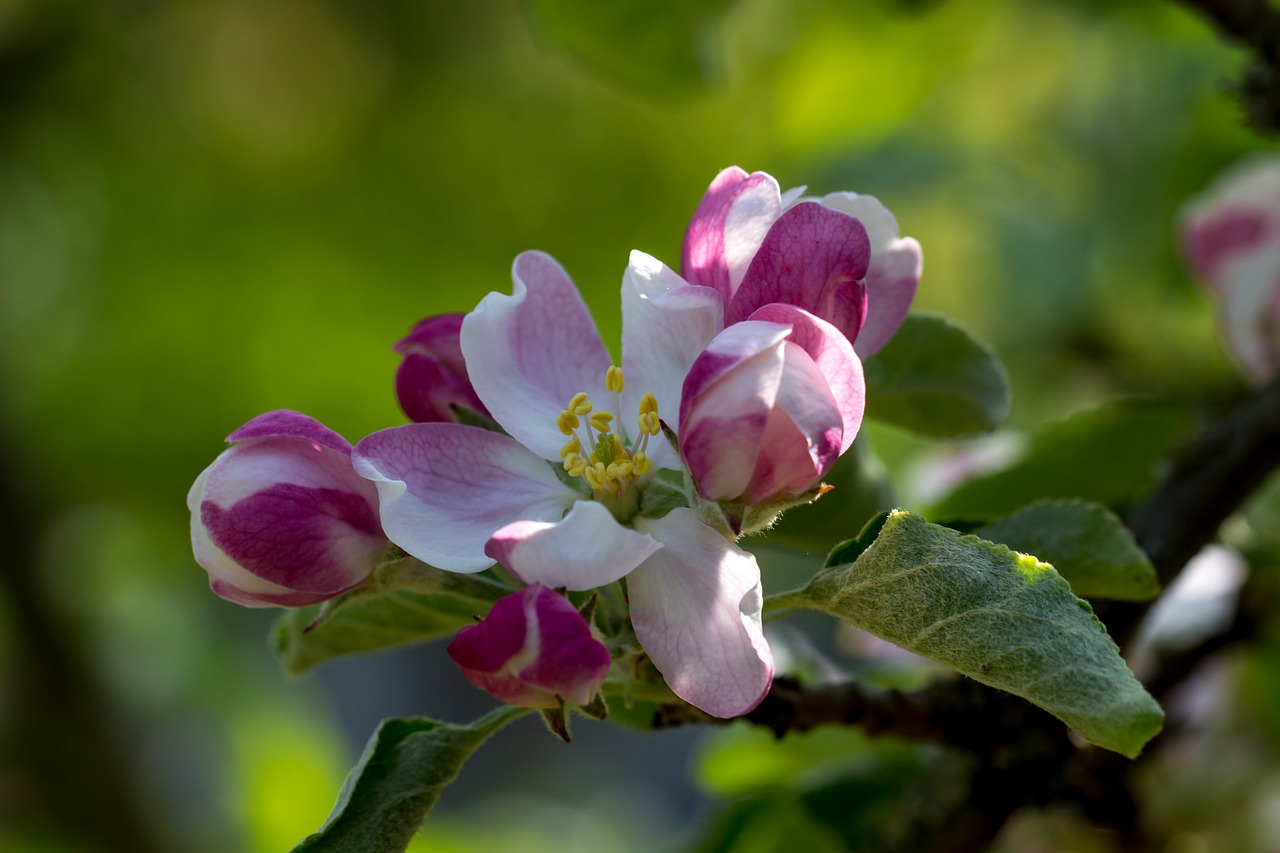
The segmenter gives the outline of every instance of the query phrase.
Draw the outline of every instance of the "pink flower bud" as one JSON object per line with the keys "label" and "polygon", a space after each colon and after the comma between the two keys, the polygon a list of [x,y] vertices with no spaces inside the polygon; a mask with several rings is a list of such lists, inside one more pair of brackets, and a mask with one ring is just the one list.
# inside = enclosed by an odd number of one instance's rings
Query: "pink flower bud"
{"label": "pink flower bud", "polygon": [[489,418],[489,413],[476,394],[470,381],[459,341],[463,314],[445,314],[429,317],[416,324],[409,334],[395,345],[394,350],[404,356],[396,375],[396,393],[402,409],[411,420],[417,422],[457,421],[455,406]]}
{"label": "pink flower bud", "polygon": [[227,437],[233,445],[198,476],[188,495],[193,549],[197,562],[209,573],[211,589],[221,597],[246,606],[301,606],[326,600],[363,583],[388,544],[379,521],[376,486],[354,473],[349,442],[317,421],[296,412],[278,410],[255,418]]}
{"label": "pink flower bud", "polygon": [[728,327],[713,339],[688,372],[683,386],[679,434],[681,455],[702,497],[723,503],[757,507],[813,489],[851,443],[861,424],[865,394],[861,364],[846,337],[836,327],[792,305],[772,304],[759,309],[750,319]]}
{"label": "pink flower bud", "polygon": [[448,647],[448,652],[465,677],[473,684],[507,704],[535,708],[555,708],[559,703],[558,697],[576,705],[591,704],[608,674],[612,663],[608,650],[595,638],[589,625],[568,599],[536,583],[497,601],[482,622],[462,630]]}
{"label": "pink flower bud", "polygon": [[1268,378],[1280,362],[1280,161],[1273,159],[1252,160],[1227,172],[1209,191],[1191,202],[1183,212],[1182,236],[1184,251],[1191,266],[1218,298],[1221,333],[1228,348],[1246,373],[1256,381]]}

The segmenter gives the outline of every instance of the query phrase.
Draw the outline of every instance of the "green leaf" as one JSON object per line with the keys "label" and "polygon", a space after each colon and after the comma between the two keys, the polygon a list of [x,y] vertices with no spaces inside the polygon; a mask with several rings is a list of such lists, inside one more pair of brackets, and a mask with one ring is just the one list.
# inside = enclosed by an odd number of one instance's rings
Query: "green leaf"
{"label": "green leaf", "polygon": [[405,850],[445,787],[454,780],[468,757],[501,727],[530,709],[502,706],[469,726],[452,725],[421,718],[384,720],[370,740],[360,760],[349,775],[332,814],[323,827],[293,848],[293,853],[387,853]]}
{"label": "green leaf", "polygon": [[1191,431],[1194,421],[1188,412],[1176,408],[1135,401],[1114,402],[1046,426],[1036,433],[1024,458],[1004,471],[965,483],[929,513],[935,517],[993,517],[1007,514],[1040,498],[1079,498],[1117,508],[1127,507],[1149,491],[1155,484],[1158,465]]}
{"label": "green leaf", "polygon": [[606,3],[583,0],[530,0],[537,33],[552,46],[563,51],[603,77],[630,90],[661,97],[698,95],[722,75],[722,60],[718,48],[717,27],[733,0],[616,0]]}
{"label": "green leaf", "polygon": [[916,653],[948,665],[985,684],[1015,694],[1052,713],[1090,742],[1133,758],[1160,729],[1164,713],[1134,677],[1088,604],[1073,595],[1067,583],[1052,567],[1002,546],[961,534],[901,510],[890,514],[875,542],[854,563],[835,566],[818,574],[798,595],[808,604]]}
{"label": "green leaf", "polygon": [[867,387],[866,416],[928,437],[953,437],[988,432],[1003,424],[1010,410],[1010,392],[1006,372],[992,350],[943,317],[926,314],[911,314],[883,348],[863,363]]}
{"label": "green leaf", "polygon": [[488,612],[490,604],[506,592],[506,588],[482,576],[446,572],[405,557],[387,561],[378,567],[373,585],[324,604],[287,610],[277,619],[272,629],[271,644],[284,670],[292,675],[300,675],[326,660],[347,654],[375,651],[454,634]]}
{"label": "green leaf", "polygon": [[1138,602],[1151,600],[1159,594],[1160,587],[1155,570],[1147,556],[1137,545],[1129,531],[1117,516],[1101,505],[1075,500],[1047,500],[1034,503],[1006,517],[973,531],[979,538],[1006,545],[1016,551],[1032,554],[1054,566],[1069,583],[1074,593],[1083,598]]}

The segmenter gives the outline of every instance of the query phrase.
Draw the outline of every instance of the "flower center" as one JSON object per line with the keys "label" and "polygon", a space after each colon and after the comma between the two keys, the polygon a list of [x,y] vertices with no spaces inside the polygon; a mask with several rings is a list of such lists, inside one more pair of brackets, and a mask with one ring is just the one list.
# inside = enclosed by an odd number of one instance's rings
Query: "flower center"
{"label": "flower center", "polygon": [[[606,411],[596,411],[586,392],[576,393],[555,420],[562,434],[570,437],[560,451],[564,469],[571,477],[581,477],[591,488],[596,500],[606,504],[618,519],[624,521],[633,516],[639,504],[635,481],[652,471],[652,462],[646,455],[649,439],[660,432],[657,400],[650,392],[641,399],[637,421],[639,439],[629,446],[623,434],[612,432],[613,413]],[[606,374],[606,387],[615,397],[619,412],[621,407],[619,396],[624,386],[623,372],[618,366],[610,366]]]}

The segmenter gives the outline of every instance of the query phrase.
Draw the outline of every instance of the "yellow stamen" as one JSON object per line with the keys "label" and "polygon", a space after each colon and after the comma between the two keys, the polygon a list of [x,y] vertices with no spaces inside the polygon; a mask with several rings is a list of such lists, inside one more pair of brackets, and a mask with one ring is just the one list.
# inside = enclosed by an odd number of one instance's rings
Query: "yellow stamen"
{"label": "yellow stamen", "polygon": [[561,412],[556,421],[557,426],[562,434],[569,436],[573,435],[575,430],[580,424],[579,418],[572,412],[566,410]]}
{"label": "yellow stamen", "polygon": [[619,394],[623,390],[624,384],[624,377],[622,369],[616,366],[611,365],[606,372],[606,386],[609,391],[615,394]]}
{"label": "yellow stamen", "polygon": [[[612,432],[613,411],[596,411],[586,391],[574,395],[556,418],[557,428],[570,439],[559,449],[564,470],[572,477],[581,477],[593,490],[597,499],[606,502],[620,519],[627,520],[636,510],[639,496],[631,484],[652,471],[653,464],[646,454],[649,439],[661,431],[657,400],[653,394],[645,394],[639,403],[637,440],[629,444],[624,434]],[[620,408],[620,394],[624,385],[623,370],[612,365],[605,374],[606,389],[613,394],[616,408]]]}

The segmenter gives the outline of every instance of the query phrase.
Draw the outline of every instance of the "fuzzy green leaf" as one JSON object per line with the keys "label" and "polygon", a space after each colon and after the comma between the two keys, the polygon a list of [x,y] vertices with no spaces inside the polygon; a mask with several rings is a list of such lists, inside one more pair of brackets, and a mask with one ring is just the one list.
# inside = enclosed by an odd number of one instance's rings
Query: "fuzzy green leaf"
{"label": "fuzzy green leaf", "polygon": [[405,850],[443,790],[454,779],[469,756],[503,725],[529,709],[502,707],[468,726],[451,725],[422,718],[384,720],[368,743],[361,758],[348,777],[334,810],[325,825],[293,848],[293,853],[389,853]]}
{"label": "fuzzy green leaf", "polygon": [[1034,503],[972,532],[980,538],[1005,545],[1019,552],[1036,555],[1039,559],[1052,564],[1069,583],[1074,593],[1083,598],[1138,602],[1151,600],[1159,594],[1160,587],[1154,567],[1119,518],[1103,506],[1076,500],[1047,500]]}
{"label": "fuzzy green leaf", "polygon": [[1006,372],[992,350],[943,317],[926,314],[911,314],[883,348],[864,362],[867,391],[866,416],[928,437],[953,437],[988,432],[1003,424],[1010,410],[1010,392]]}
{"label": "fuzzy green leaf", "polygon": [[1087,740],[1132,758],[1161,727],[1164,713],[1134,677],[1088,604],[1073,595],[1067,583],[1051,566],[998,545],[933,524],[905,511],[894,511],[885,522],[876,541],[853,562],[822,570],[799,594],[806,603],[909,650],[948,665],[985,684],[1018,695],[1058,717]]}

